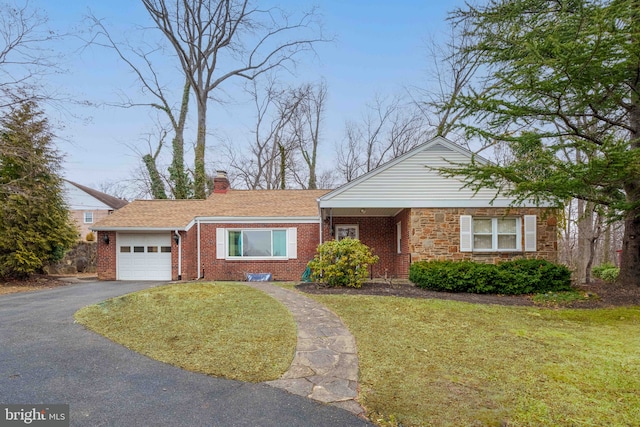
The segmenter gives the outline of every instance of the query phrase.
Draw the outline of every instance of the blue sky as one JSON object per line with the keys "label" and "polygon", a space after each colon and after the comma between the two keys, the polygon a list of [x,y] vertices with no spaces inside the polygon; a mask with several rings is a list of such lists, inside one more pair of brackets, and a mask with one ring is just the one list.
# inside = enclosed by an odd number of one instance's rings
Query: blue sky
{"label": "blue sky", "polygon": [[[436,35],[445,30],[447,12],[464,5],[462,0],[437,0],[355,1],[323,0],[312,2],[288,0],[279,3],[284,9],[308,7],[315,4],[322,15],[326,33],[335,35],[336,41],[317,46],[318,58],[305,57],[297,69],[297,81],[314,82],[324,78],[329,86],[321,162],[330,163],[336,142],[343,137],[345,120],[358,120],[375,95],[388,96],[402,92],[405,87],[413,85],[428,86],[425,42],[430,35]],[[125,109],[106,105],[117,101],[122,93],[135,95],[140,92],[133,75],[111,52],[97,47],[79,50],[80,41],[71,37],[59,47],[70,54],[64,66],[70,71],[51,78],[51,84],[81,100],[89,100],[98,106],[92,107],[70,105],[68,111],[48,111],[53,121],[63,123],[58,148],[66,154],[64,173],[67,178],[87,186],[98,188],[102,182],[127,180],[140,162],[134,150],[147,152],[145,137],[153,128],[152,116],[147,108]],[[141,2],[130,0],[53,2],[45,0],[32,0],[31,4],[45,10],[52,26],[60,29],[83,28],[83,17],[90,11],[119,36],[126,38],[135,25],[150,25]],[[208,128],[215,135],[231,135],[240,145],[250,138],[247,128],[251,126],[251,106],[239,97],[237,101],[223,107],[214,105],[210,107]],[[225,88],[232,98],[236,92],[233,83]],[[162,72],[180,77],[170,66]],[[215,143],[214,135],[208,142],[209,147]],[[209,162],[215,153],[207,152]]]}

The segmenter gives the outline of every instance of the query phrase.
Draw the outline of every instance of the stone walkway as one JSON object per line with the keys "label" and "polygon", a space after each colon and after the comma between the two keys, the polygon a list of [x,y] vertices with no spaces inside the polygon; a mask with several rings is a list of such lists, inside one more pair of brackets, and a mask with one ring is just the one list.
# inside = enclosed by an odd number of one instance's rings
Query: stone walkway
{"label": "stone walkway", "polygon": [[339,407],[361,416],[364,414],[364,410],[356,401],[357,392],[358,362],[355,339],[339,318],[324,306],[301,294],[264,282],[247,282],[246,284],[266,293],[283,303],[291,312],[297,325],[297,344],[295,356],[289,369],[280,379],[265,383],[288,391],[294,394],[303,396]]}

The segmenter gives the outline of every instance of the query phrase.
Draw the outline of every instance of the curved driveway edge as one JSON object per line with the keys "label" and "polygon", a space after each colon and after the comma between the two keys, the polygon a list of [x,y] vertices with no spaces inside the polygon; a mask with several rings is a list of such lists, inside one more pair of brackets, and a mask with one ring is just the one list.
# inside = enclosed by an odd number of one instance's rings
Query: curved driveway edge
{"label": "curved driveway edge", "polygon": [[362,416],[365,412],[356,400],[358,384],[358,361],[355,339],[337,315],[319,303],[301,294],[264,282],[246,282],[245,284],[265,292],[283,303],[292,314],[297,325],[297,344],[295,356],[290,367],[280,380],[265,382],[272,386],[284,389],[290,392],[339,407]]}
{"label": "curved driveway edge", "polygon": [[346,411],[261,384],[245,383],[217,378],[191,372],[147,358],[88,330],[73,321],[73,315],[79,308],[112,297],[155,286],[161,283],[95,282],[41,291],[0,296],[0,403],[36,404],[66,403],[70,405],[70,421],[72,426],[179,426],[363,426],[371,424]]}

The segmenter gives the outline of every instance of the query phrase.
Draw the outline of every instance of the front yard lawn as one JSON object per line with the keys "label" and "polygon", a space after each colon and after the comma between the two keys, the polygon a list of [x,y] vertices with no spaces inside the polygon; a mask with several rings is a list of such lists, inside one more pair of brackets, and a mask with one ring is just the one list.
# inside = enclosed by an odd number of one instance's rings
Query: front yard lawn
{"label": "front yard lawn", "polygon": [[[640,420],[640,307],[596,309],[558,309],[476,304],[448,300],[355,295],[307,295],[323,303],[340,316],[356,338],[360,367],[360,400],[372,421],[380,425],[428,426],[639,426]],[[195,371],[223,377],[256,382],[279,378],[288,368],[295,350],[296,332],[292,317],[282,305],[261,292],[240,284],[193,283],[172,285],[142,291],[81,309],[75,318],[91,329],[150,357]],[[281,284],[290,290],[293,285]]]}
{"label": "front yard lawn", "polygon": [[296,345],[296,328],[292,316],[282,304],[262,292],[240,284],[191,283],[163,286],[129,294],[80,309],[75,316],[76,320],[90,329],[135,351],[155,359],[193,371],[211,375],[252,382],[260,382],[279,378],[288,368],[292,360]]}
{"label": "front yard lawn", "polygon": [[356,338],[360,365],[360,400],[373,422],[383,425],[424,426],[636,426],[640,423],[640,307],[588,310],[564,309],[560,310],[473,304],[442,300],[346,295],[312,295],[315,299],[325,304],[341,317]]}

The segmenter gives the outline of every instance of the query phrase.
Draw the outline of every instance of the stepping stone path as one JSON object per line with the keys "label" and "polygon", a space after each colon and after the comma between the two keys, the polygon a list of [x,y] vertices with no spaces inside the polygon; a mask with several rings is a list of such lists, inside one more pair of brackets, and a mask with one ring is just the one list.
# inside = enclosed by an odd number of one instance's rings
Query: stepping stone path
{"label": "stepping stone path", "polygon": [[364,410],[355,399],[357,395],[358,362],[355,339],[337,316],[321,304],[301,294],[264,282],[246,282],[246,284],[266,293],[283,303],[291,312],[297,325],[297,344],[295,356],[289,369],[280,379],[266,382],[266,384],[286,390],[290,393],[303,396],[342,408],[360,416],[364,416]]}

